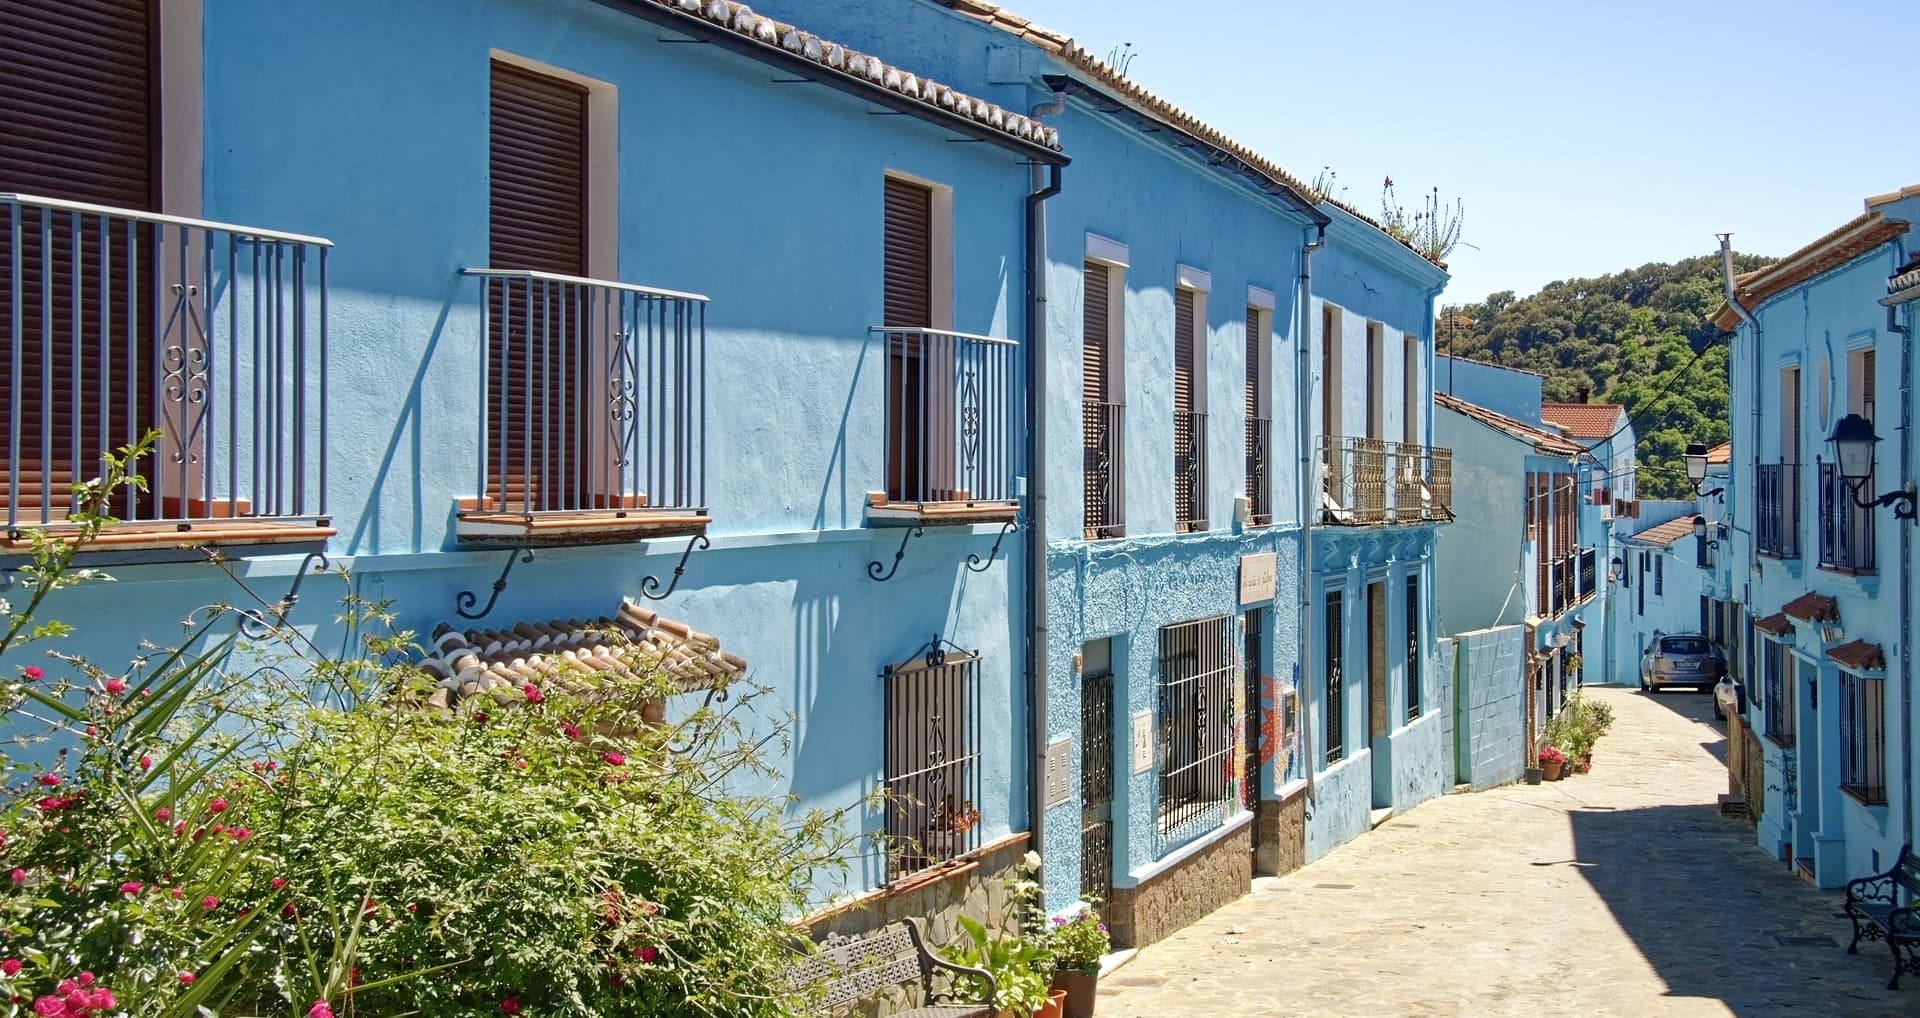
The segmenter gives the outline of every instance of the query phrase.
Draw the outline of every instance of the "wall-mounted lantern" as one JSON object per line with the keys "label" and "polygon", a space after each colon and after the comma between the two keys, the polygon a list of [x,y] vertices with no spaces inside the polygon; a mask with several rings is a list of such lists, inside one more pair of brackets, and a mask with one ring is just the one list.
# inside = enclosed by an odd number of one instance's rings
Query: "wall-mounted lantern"
{"label": "wall-mounted lantern", "polygon": [[1868,486],[1874,471],[1874,447],[1881,440],[1875,431],[1872,421],[1858,414],[1849,413],[1838,421],[1829,439],[1841,477],[1855,504],[1863,508],[1873,508],[1892,505],[1896,519],[1912,521],[1916,518],[1916,496],[1911,488],[1897,490],[1865,499],[1861,495],[1861,489]]}

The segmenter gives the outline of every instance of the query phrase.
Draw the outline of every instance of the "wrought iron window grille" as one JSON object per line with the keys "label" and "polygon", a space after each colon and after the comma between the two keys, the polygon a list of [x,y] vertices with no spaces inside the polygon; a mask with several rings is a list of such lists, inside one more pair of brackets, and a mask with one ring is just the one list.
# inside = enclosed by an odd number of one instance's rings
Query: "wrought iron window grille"
{"label": "wrought iron window grille", "polygon": [[1229,799],[1229,780],[1235,749],[1234,681],[1236,672],[1231,615],[1163,627],[1159,632],[1158,791],[1157,832],[1162,844],[1180,837],[1203,822],[1222,816]]}
{"label": "wrought iron window grille", "polygon": [[886,666],[881,673],[885,691],[884,776],[886,876],[889,882],[958,857],[979,846],[981,818],[979,656],[937,636],[903,662]]}

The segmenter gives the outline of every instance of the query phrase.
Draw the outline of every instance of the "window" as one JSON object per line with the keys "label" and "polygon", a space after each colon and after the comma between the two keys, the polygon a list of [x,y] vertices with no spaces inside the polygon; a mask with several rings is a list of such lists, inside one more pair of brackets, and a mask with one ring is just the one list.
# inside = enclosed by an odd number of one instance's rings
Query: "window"
{"label": "window", "polygon": [[1321,421],[1323,437],[1330,439],[1341,435],[1342,388],[1341,377],[1343,334],[1342,311],[1332,304],[1324,304],[1322,309],[1320,394],[1322,407]]}
{"label": "window", "polygon": [[1762,649],[1764,676],[1763,683],[1767,708],[1764,734],[1778,745],[1791,747],[1795,741],[1795,725],[1796,703],[1793,686],[1794,663],[1788,645],[1773,641],[1766,641]]}
{"label": "window", "polygon": [[1124,289],[1124,269],[1089,258],[1083,265],[1083,443],[1084,537],[1087,541],[1124,535],[1123,497],[1124,401],[1121,397],[1118,359],[1121,317],[1118,300]]}
{"label": "window", "polygon": [[890,881],[958,856],[979,845],[981,814],[978,679],[978,656],[934,649],[925,655],[883,670],[885,709],[884,749],[888,875]]}
{"label": "window", "polygon": [[1418,575],[1410,575],[1406,577],[1405,592],[1405,604],[1406,658],[1405,663],[1406,685],[1406,720],[1411,723],[1422,715],[1422,694],[1423,672],[1422,633]]}
{"label": "window", "polygon": [[1368,321],[1366,329],[1366,424],[1368,439],[1385,440],[1384,407],[1384,350],[1383,327],[1380,322]]}
{"label": "window", "polygon": [[929,356],[923,338],[910,331],[934,328],[933,265],[934,192],[930,187],[889,175],[884,182],[884,273],[883,326],[904,330],[902,342],[889,342],[886,384],[887,419],[895,424],[887,432],[887,479],[889,499],[899,501],[925,501],[932,464],[926,461],[933,438],[928,432]]}
{"label": "window", "polygon": [[1876,410],[1875,376],[1876,364],[1876,352],[1874,348],[1869,347],[1848,352],[1847,356],[1849,393],[1848,398],[1848,410],[1870,420],[1875,420]]}
{"label": "window", "polygon": [[1659,596],[1664,596],[1664,553],[1655,553],[1653,557],[1654,573],[1654,595]]}
{"label": "window", "polygon": [[1221,813],[1228,797],[1227,776],[1232,766],[1233,681],[1235,670],[1230,615],[1161,628],[1159,635],[1159,762],[1158,834],[1164,838],[1175,835],[1194,821]]}
{"label": "window", "polygon": [[1325,597],[1323,621],[1325,670],[1324,679],[1324,730],[1325,762],[1330,765],[1343,759],[1343,725],[1344,689],[1342,679],[1343,638],[1342,629],[1342,592],[1328,591]]}
{"label": "window", "polygon": [[1799,368],[1795,366],[1783,369],[1780,373],[1780,394],[1782,410],[1781,461],[1785,463],[1800,463],[1802,429],[1801,408],[1801,377]]}
{"label": "window", "polygon": [[1270,363],[1267,353],[1270,343],[1269,309],[1250,303],[1246,309],[1246,383],[1245,402],[1246,438],[1246,488],[1252,525],[1259,526],[1270,524],[1273,518],[1270,477],[1272,430],[1268,395]]}
{"label": "window", "polygon": [[1842,788],[1862,801],[1871,804],[1886,804],[1884,732],[1884,682],[1841,671],[1839,677],[1841,698]]}
{"label": "window", "polygon": [[1410,333],[1403,337],[1403,439],[1404,444],[1417,446],[1421,444],[1420,430],[1421,390],[1419,383],[1421,363],[1418,338]]}
{"label": "window", "polygon": [[1243,806],[1250,810],[1256,807],[1261,795],[1261,749],[1262,701],[1265,693],[1263,679],[1267,672],[1264,655],[1267,642],[1267,612],[1263,609],[1249,609],[1242,617],[1242,724],[1241,741],[1243,786],[1240,790],[1240,800]]}
{"label": "window", "polygon": [[1640,586],[1637,597],[1636,615],[1644,617],[1646,604],[1647,588],[1648,556],[1646,552],[1642,551],[1637,556],[1640,582]]}
{"label": "window", "polygon": [[1204,338],[1206,330],[1204,313],[1205,293],[1185,285],[1175,288],[1173,380],[1174,438],[1174,499],[1176,532],[1183,533],[1208,530],[1206,469],[1207,428]]}

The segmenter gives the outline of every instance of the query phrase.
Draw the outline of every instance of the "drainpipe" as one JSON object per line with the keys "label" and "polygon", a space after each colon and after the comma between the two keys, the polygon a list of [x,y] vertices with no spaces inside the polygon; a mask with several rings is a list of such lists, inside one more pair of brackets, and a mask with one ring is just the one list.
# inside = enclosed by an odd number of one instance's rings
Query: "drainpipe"
{"label": "drainpipe", "polygon": [[[1761,327],[1756,317],[1738,301],[1734,281],[1733,256],[1730,245],[1730,233],[1718,234],[1723,267],[1723,281],[1726,303],[1750,329],[1753,341],[1749,353],[1752,381],[1751,393],[1750,484],[1757,484],[1759,457],[1759,438],[1762,416],[1761,383]],[[1750,536],[1747,542],[1749,566],[1744,592],[1748,617],[1753,618],[1755,604],[1751,601],[1752,575],[1758,567],[1756,542]],[[1729,512],[1737,503],[1737,487],[1730,476],[1727,495],[1730,501]]]}
{"label": "drainpipe", "polygon": [[[1046,383],[1046,248],[1044,202],[1062,190],[1062,165],[1055,163],[1032,167],[1033,191],[1026,197],[1026,408],[1028,431],[1027,464],[1027,548],[1026,609],[1028,625],[1027,696],[1029,755],[1029,817],[1030,851],[1042,852],[1045,807],[1048,647],[1046,528],[1047,508]],[[1052,102],[1033,107],[1034,118],[1059,114],[1065,107],[1064,87],[1054,86]]]}
{"label": "drainpipe", "polygon": [[1317,768],[1312,741],[1311,706],[1312,638],[1314,619],[1311,580],[1312,572],[1311,537],[1319,494],[1311,412],[1311,352],[1312,314],[1311,255],[1325,246],[1326,223],[1315,223],[1315,239],[1302,245],[1298,297],[1298,338],[1296,344],[1296,432],[1299,444],[1296,497],[1301,531],[1300,588],[1300,613],[1297,626],[1299,651],[1296,682],[1300,706],[1301,742],[1309,805],[1314,803],[1316,794],[1315,775]]}
{"label": "drainpipe", "polygon": [[[1898,601],[1900,628],[1896,637],[1899,642],[1899,673],[1901,684],[1901,707],[1902,785],[1907,793],[1902,798],[1902,844],[1912,844],[1914,839],[1914,789],[1910,786],[1913,779],[1913,678],[1911,661],[1912,599],[1913,524],[1909,521],[1895,521],[1900,536]],[[1901,337],[1899,446],[1901,490],[1913,491],[1912,450],[1912,409],[1913,341],[1911,325],[1900,325],[1897,305],[1887,303],[1887,329]],[[1906,262],[1905,244],[1896,240],[1895,273]],[[1912,302],[1902,302],[1911,318]]]}

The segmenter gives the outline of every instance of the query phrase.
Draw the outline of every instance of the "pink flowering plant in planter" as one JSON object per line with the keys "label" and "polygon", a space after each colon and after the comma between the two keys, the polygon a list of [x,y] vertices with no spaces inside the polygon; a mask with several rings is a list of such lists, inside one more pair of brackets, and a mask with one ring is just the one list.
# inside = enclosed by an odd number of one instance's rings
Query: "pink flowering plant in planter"
{"label": "pink flowering plant in planter", "polygon": [[846,814],[799,812],[777,794],[767,755],[786,738],[788,721],[758,709],[759,690],[742,687],[669,723],[658,717],[674,686],[663,674],[608,676],[578,696],[532,684],[464,700],[457,712],[426,708],[411,634],[394,629],[392,606],[346,596],[339,616],[349,654],[327,654],[265,604],[266,638],[236,633],[231,605],[193,611],[172,649],[147,645],[131,667],[112,673],[65,653],[27,657],[27,647],[71,633],[65,624],[36,620],[61,588],[105,578],[75,568],[76,556],[107,525],[107,494],[140,481],[130,470],[143,448],[127,448],[76,495],[77,538],[68,543],[37,535],[23,603],[0,620],[0,705],[5,714],[6,781],[0,819],[0,1016],[383,1016],[387,1015],[786,1016],[808,1003],[787,989],[796,917],[810,906],[809,889],[851,852]]}

